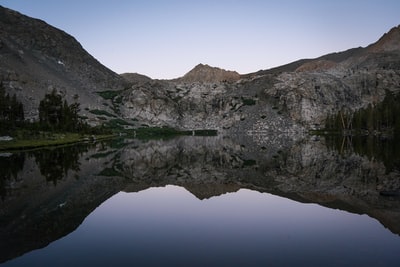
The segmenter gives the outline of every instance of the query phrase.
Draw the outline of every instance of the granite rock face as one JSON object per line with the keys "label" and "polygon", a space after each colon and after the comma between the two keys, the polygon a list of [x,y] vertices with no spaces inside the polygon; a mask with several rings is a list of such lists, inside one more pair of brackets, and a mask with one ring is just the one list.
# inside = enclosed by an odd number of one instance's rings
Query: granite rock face
{"label": "granite rock face", "polygon": [[347,111],[351,111],[381,102],[386,95],[386,91],[390,91],[396,93],[400,92],[400,64],[395,62],[400,62],[400,44],[396,52],[370,53],[367,49],[363,56],[354,58],[350,58],[327,69],[323,68],[318,70],[303,71],[301,66],[298,71],[279,74],[276,78],[278,81],[270,88],[266,89],[265,93],[279,98],[279,103],[285,106],[291,118],[296,121],[311,128],[318,128],[323,124],[325,119],[328,114],[333,114],[341,110]]}
{"label": "granite rock face", "polygon": [[8,92],[15,95],[25,106],[25,117],[33,120],[38,118],[38,105],[44,94],[56,88],[69,102],[78,101],[81,105],[81,115],[85,117],[90,124],[97,125],[115,118],[125,120],[127,127],[154,126],[168,126],[180,129],[215,129],[222,132],[255,134],[256,133],[292,136],[299,135],[310,129],[323,128],[326,117],[341,110],[352,111],[383,100],[387,91],[396,92],[400,91],[400,27],[395,27],[375,43],[365,48],[356,48],[338,53],[329,54],[316,59],[301,60],[276,68],[243,75],[211,66],[200,64],[181,78],[170,80],[154,80],[143,75],[126,73],[119,76],[103,66],[83,49],[81,45],[71,36],[39,20],[30,18],[0,6],[0,80]]}
{"label": "granite rock face", "polygon": [[[395,27],[377,42],[365,48],[355,48],[343,52],[331,54],[312,60],[304,60],[273,69],[250,74],[237,76],[223,70],[200,64],[182,78],[169,81],[158,81],[144,85],[135,85],[122,102],[123,116],[146,121],[150,124],[163,125],[186,129],[201,128],[209,128],[221,130],[232,129],[243,132],[283,132],[298,133],[308,129],[323,128],[326,117],[339,111],[352,111],[378,103],[384,99],[387,91],[398,93],[400,89],[400,27]],[[147,92],[148,102],[142,102],[143,92]],[[232,74],[234,78],[227,79]]]}

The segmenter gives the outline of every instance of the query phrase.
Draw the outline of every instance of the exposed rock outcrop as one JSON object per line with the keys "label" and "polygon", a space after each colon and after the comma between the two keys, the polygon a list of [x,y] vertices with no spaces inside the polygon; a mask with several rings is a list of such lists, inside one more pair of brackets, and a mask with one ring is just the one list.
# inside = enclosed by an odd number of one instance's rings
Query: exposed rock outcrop
{"label": "exposed rock outcrop", "polygon": [[386,52],[399,51],[400,43],[400,24],[399,26],[392,28],[389,32],[384,34],[377,42],[373,44],[368,47],[368,51],[377,53],[380,52]]}
{"label": "exposed rock outcrop", "polygon": [[[187,129],[194,128],[211,128],[220,130],[233,129],[243,132],[252,132],[257,131],[275,133],[287,133],[298,134],[307,129],[323,128],[326,117],[339,111],[353,111],[383,101],[387,91],[400,92],[400,28],[396,27],[375,43],[366,48],[355,48],[342,52],[329,54],[316,59],[302,60],[274,69],[239,76],[239,81],[236,74],[233,79],[226,79],[226,71],[200,64],[183,77],[172,81],[154,82],[141,87],[136,86],[126,94],[122,103],[123,117],[135,118],[159,125],[165,124],[175,127]],[[143,102],[139,92],[145,90],[147,101]]]}
{"label": "exposed rock outcrop", "polygon": [[183,82],[191,83],[198,82],[210,83],[227,82],[231,82],[236,81],[240,79],[240,74],[235,71],[229,71],[215,67],[212,67],[206,64],[199,64],[190,71],[182,77],[177,79],[178,81]]}
{"label": "exposed rock outcrop", "polygon": [[244,75],[211,66],[200,64],[181,78],[170,80],[153,80],[143,75],[126,73],[119,76],[109,70],[88,54],[74,38],[42,21],[30,18],[0,6],[0,78],[8,92],[16,93],[19,100],[23,102],[27,119],[37,119],[39,102],[46,92],[55,88],[61,92],[69,102],[78,101],[81,105],[81,114],[93,124],[100,124],[113,118],[124,119],[130,127],[147,126],[168,126],[181,129],[196,129],[205,128],[223,131],[249,133],[257,131],[293,135],[300,134],[306,130],[323,127],[326,117],[341,110],[352,111],[383,100],[387,91],[400,92],[400,27],[393,28],[377,42],[365,48],[355,48],[342,52],[329,54],[316,59],[300,60],[277,68]]}
{"label": "exposed rock outcrop", "polygon": [[108,103],[95,92],[107,90],[120,90],[126,87],[126,82],[118,75],[105,67],[83,49],[81,45],[71,36],[64,32],[51,26],[40,20],[31,18],[6,8],[0,6],[0,79],[10,94],[16,94],[18,98],[24,105],[26,119],[37,119],[39,103],[47,92],[53,89],[59,90],[70,103],[77,99],[81,103],[82,115],[91,118],[95,116],[88,110],[104,109],[111,113],[114,112],[103,104]]}
{"label": "exposed rock outcrop", "polygon": [[152,80],[150,77],[137,73],[124,73],[119,75],[123,76],[122,77],[130,83],[134,84],[150,82]]}

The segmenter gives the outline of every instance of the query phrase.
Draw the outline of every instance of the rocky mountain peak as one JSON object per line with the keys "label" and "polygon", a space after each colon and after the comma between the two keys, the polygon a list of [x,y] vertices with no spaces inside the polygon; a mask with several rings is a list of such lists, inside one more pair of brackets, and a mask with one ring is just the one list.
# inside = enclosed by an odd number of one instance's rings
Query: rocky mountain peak
{"label": "rocky mountain peak", "polygon": [[400,24],[396,27],[392,28],[389,32],[384,34],[377,42],[371,45],[368,49],[371,52],[383,52],[400,51]]}
{"label": "rocky mountain peak", "polygon": [[133,84],[138,84],[148,82],[152,80],[150,77],[137,73],[123,73],[119,75],[124,78],[127,81]]}
{"label": "rocky mountain peak", "polygon": [[240,79],[240,74],[235,71],[230,71],[215,67],[212,67],[206,64],[198,64],[190,71],[181,78],[177,79],[184,82],[208,82],[210,83],[226,81],[236,81]]}
{"label": "rocky mountain peak", "polygon": [[[31,120],[37,119],[39,102],[49,90],[55,89],[63,94],[68,102],[78,100],[81,105],[81,115],[93,119],[93,124],[97,123],[95,116],[89,110],[104,109],[103,101],[107,101],[96,92],[108,90],[120,90],[128,84],[123,78],[104,66],[88,53],[74,37],[61,30],[54,27],[41,20],[29,17],[15,11],[0,6],[0,79],[6,90],[11,95],[15,94],[18,99],[24,106],[25,118]],[[108,112],[114,112],[109,107]]]}

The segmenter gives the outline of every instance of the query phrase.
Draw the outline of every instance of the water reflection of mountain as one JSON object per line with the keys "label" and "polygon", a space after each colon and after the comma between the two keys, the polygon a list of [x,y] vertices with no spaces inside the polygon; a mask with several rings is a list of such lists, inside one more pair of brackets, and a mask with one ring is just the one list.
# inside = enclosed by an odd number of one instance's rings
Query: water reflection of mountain
{"label": "water reflection of mountain", "polygon": [[[184,187],[200,199],[204,199],[245,188],[287,197],[298,201],[318,203],[328,207],[344,209],[356,213],[365,213],[377,219],[394,233],[399,234],[400,208],[398,197],[382,197],[379,191],[400,188],[400,176],[397,170],[387,172],[384,164],[356,154],[341,154],[335,150],[327,149],[324,140],[298,143],[260,143],[258,139],[239,137],[233,139],[220,137],[186,137],[165,141],[116,140],[111,143],[100,143],[92,147],[77,146],[62,150],[43,151],[39,154],[30,154],[6,155],[0,158],[0,166],[7,168],[7,163],[18,157],[19,166],[10,165],[9,175],[1,180],[1,186],[3,199],[0,203],[0,218],[1,262],[15,257],[33,249],[40,248],[76,229],[87,215],[107,199],[119,191],[136,192],[144,189],[172,184]],[[48,169],[44,167],[47,160],[52,166]]]}

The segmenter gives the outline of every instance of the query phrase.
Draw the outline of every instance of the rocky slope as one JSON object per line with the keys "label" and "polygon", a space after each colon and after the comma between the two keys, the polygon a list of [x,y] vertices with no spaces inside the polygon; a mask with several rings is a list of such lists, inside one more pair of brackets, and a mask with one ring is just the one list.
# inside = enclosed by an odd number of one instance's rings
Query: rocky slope
{"label": "rocky slope", "polygon": [[290,134],[298,134],[307,129],[317,129],[323,127],[326,117],[341,110],[352,111],[382,101],[387,90],[396,93],[400,91],[400,27],[395,27],[375,43],[365,48],[355,48],[342,52],[329,54],[316,59],[302,60],[277,68],[240,76],[239,81],[235,74],[231,80],[227,78],[232,73],[200,64],[182,78],[170,81],[155,81],[134,86],[130,91],[125,92],[122,103],[122,113],[124,117],[146,121],[150,124],[165,125],[181,128],[211,128],[223,131],[228,129],[241,132],[257,131]]}
{"label": "rocky slope", "polygon": [[240,79],[240,74],[235,71],[229,71],[215,67],[212,67],[206,64],[199,64],[190,71],[182,77],[177,79],[177,81],[182,82],[191,83],[198,82],[211,83],[228,82],[232,82],[236,81]]}
{"label": "rocky slope", "polygon": [[127,127],[152,126],[168,126],[181,129],[216,129],[221,132],[253,134],[257,132],[279,134],[289,136],[300,135],[308,130],[322,127],[327,116],[340,110],[351,111],[383,100],[387,90],[397,93],[400,89],[400,27],[395,27],[375,43],[365,48],[355,48],[342,52],[329,54],[316,59],[300,60],[280,67],[248,74],[240,75],[236,72],[200,64],[181,78],[170,80],[153,80],[143,75],[126,73],[120,76],[109,70],[88,54],[74,38],[63,32],[48,25],[42,21],[30,18],[0,6],[0,79],[11,94],[15,93],[25,106],[26,118],[37,119],[37,107],[46,92],[55,88],[63,94],[69,102],[78,101],[81,105],[81,115],[88,118],[93,125],[118,118],[126,121]]}
{"label": "rocky slope", "polygon": [[152,80],[151,78],[141,74],[137,73],[122,73],[124,74],[120,74],[126,81],[133,84],[149,82]]}
{"label": "rocky slope", "polygon": [[16,94],[19,100],[23,102],[27,119],[36,119],[38,115],[38,106],[45,93],[55,89],[62,93],[70,103],[77,100],[81,103],[82,115],[92,118],[94,117],[90,110],[105,109],[112,113],[111,109],[104,105],[106,101],[95,92],[109,90],[122,90],[126,85],[125,80],[102,65],[97,60],[87,53],[73,37],[62,31],[51,26],[40,20],[30,18],[19,13],[0,6],[0,78],[9,93]]}
{"label": "rocky slope", "polygon": [[341,110],[352,111],[371,104],[375,104],[383,100],[387,90],[396,93],[400,92],[400,27],[396,27],[386,34],[377,42],[367,47],[350,50],[340,53],[328,55],[302,64],[293,71],[285,72],[278,74],[271,74],[276,81],[273,86],[265,89],[266,94],[279,98],[279,104],[286,108],[290,117],[294,120],[308,127],[316,128],[320,127],[327,115]]}

